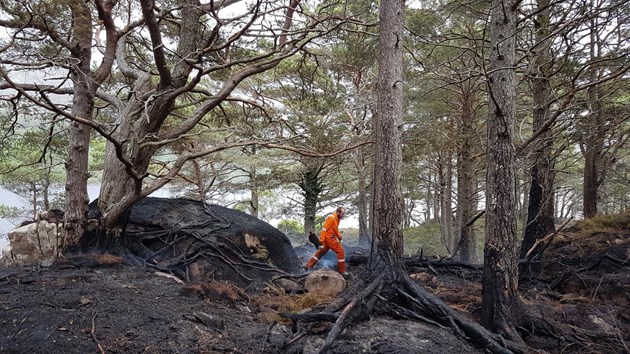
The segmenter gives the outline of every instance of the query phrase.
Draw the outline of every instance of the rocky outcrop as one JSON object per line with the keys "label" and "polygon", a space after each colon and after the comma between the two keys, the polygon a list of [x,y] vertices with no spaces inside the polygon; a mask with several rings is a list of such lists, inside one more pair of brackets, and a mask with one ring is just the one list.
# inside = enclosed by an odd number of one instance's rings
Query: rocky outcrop
{"label": "rocky outcrop", "polygon": [[0,263],[6,266],[13,265],[32,264],[47,259],[57,257],[60,253],[62,248],[65,235],[63,224],[46,220],[37,220],[37,221],[23,225],[9,232],[8,237],[10,244],[2,250],[2,256],[0,259]]}

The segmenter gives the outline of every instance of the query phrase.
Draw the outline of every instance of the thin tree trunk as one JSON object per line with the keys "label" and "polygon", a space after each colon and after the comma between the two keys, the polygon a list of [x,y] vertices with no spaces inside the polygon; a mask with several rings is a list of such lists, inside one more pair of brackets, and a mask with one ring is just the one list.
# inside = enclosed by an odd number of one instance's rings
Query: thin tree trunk
{"label": "thin tree trunk", "polygon": [[459,259],[468,263],[477,261],[476,246],[476,239],[473,227],[469,223],[473,216],[474,208],[475,181],[473,171],[471,132],[473,131],[474,114],[473,109],[474,101],[473,94],[469,89],[463,92],[460,134],[462,140],[457,152],[457,186],[458,190],[457,197],[457,223],[459,231]]}
{"label": "thin tree trunk", "polygon": [[[588,90],[588,102],[589,110],[584,132],[585,138],[581,147],[584,157],[583,209],[584,217],[590,218],[598,214],[598,198],[599,188],[601,184],[600,177],[602,161],[603,147],[605,136],[605,122],[599,95],[599,90],[597,86],[591,86]],[[590,59],[594,61],[598,59],[600,55],[600,45],[596,36],[597,20],[593,19],[591,25],[593,30],[591,32],[590,55]],[[590,78],[591,82],[595,82],[599,76],[599,69],[595,66],[590,69]]]}
{"label": "thin tree trunk", "polygon": [[[538,137],[532,155],[532,165],[530,173],[530,183],[526,224],[519,258],[523,258],[536,241],[555,231],[554,218],[554,183],[555,175],[554,168],[555,162],[551,152],[553,141],[553,136],[550,127]],[[538,49],[534,62],[534,66],[537,70],[532,77],[533,103],[533,121],[532,128],[534,133],[542,129],[549,116],[548,112],[551,99],[551,89],[549,81],[552,60],[550,50],[551,43],[549,26],[551,9],[549,0],[538,0],[537,7],[539,12],[535,22],[536,30],[536,45]],[[540,272],[540,263],[536,263],[531,270],[535,273]]]}
{"label": "thin tree trunk", "polygon": [[37,188],[35,183],[31,181],[30,186],[31,197],[31,201],[32,211],[31,209],[33,219],[36,220],[38,219],[37,214],[38,214],[37,199]]}
{"label": "thin tree trunk", "polygon": [[487,143],[486,210],[486,233],[485,237],[481,324],[485,327],[514,340],[520,338],[515,329],[512,314],[519,303],[518,296],[518,278],[516,262],[516,240],[515,157],[514,138],[516,85],[515,70],[516,64],[515,55],[518,3],[514,0],[492,0],[490,23],[491,48],[488,79],[489,99],[489,113],[487,125]]}
{"label": "thin tree trunk", "polygon": [[452,250],[454,246],[453,233],[453,216],[452,212],[453,208],[452,203],[453,179],[452,149],[451,151],[450,147],[447,152],[447,161],[445,178],[446,180],[443,205],[442,212],[442,216],[443,224],[445,229],[447,246],[448,249]]}
{"label": "thin tree trunk", "polygon": [[434,193],[433,198],[433,221],[440,223],[441,194],[441,190],[442,186],[441,184],[443,180],[443,174],[442,167],[440,163],[438,163],[438,171],[435,177],[435,184],[437,187],[433,189]]}
{"label": "thin tree trunk", "polygon": [[191,161],[192,166],[195,176],[195,184],[197,188],[197,200],[202,201],[206,199],[207,188],[206,186],[205,179],[206,175],[202,172],[201,167],[197,159]]}
{"label": "thin tree trunk", "polygon": [[250,215],[255,216],[253,217],[259,218],[259,197],[256,168],[254,166],[249,174],[250,180],[250,205],[249,207],[250,211]]}
{"label": "thin tree trunk", "polygon": [[50,208],[50,195],[49,197],[50,189],[50,176],[52,172],[52,156],[50,161],[51,165],[46,168],[46,174],[45,174],[42,188],[43,210],[49,210]]}
{"label": "thin tree trunk", "polygon": [[438,186],[436,196],[436,204],[437,208],[436,219],[439,223],[440,227],[441,240],[443,245],[448,248],[448,238],[447,229],[448,217],[445,212],[446,208],[446,191],[447,187],[446,176],[446,167],[445,158],[440,152],[439,161],[437,165],[438,173],[437,178]]}
{"label": "thin tree trunk", "polygon": [[[358,197],[357,201],[358,207],[359,236],[359,246],[366,248],[370,246],[371,236],[369,231],[368,222],[368,206],[367,185],[364,166],[359,170],[358,179]],[[362,153],[361,156],[362,159]]]}
{"label": "thin tree trunk", "polygon": [[[66,166],[65,205],[65,221],[64,225],[67,239],[66,245],[71,246],[77,245],[84,230],[85,217],[89,200],[87,191],[88,171],[89,147],[91,127],[74,121],[70,126],[68,150]],[[70,72],[74,90],[72,109],[72,115],[88,120],[92,120],[95,94],[97,87],[92,76],[91,67],[92,33],[92,20],[90,10],[84,1],[74,0],[70,5],[74,21],[73,34],[76,46],[72,54],[76,61],[70,68]]]}

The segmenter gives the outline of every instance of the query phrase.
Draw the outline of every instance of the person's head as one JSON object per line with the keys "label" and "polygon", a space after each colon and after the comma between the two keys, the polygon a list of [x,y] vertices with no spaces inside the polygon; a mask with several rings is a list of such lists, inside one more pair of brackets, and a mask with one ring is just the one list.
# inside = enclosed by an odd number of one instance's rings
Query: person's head
{"label": "person's head", "polygon": [[336,209],[336,213],[339,219],[343,218],[344,217],[346,212],[346,208],[341,206]]}

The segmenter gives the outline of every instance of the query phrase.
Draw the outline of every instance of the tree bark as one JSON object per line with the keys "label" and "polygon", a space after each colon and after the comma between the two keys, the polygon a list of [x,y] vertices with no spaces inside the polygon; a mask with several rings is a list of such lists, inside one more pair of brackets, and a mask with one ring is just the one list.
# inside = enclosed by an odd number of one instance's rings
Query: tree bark
{"label": "tree bark", "polygon": [[447,149],[443,156],[440,156],[440,162],[438,165],[438,179],[439,187],[438,198],[439,202],[441,231],[443,244],[449,251],[453,249],[452,230],[453,227],[452,222],[453,218],[452,213],[452,159],[451,157],[452,153],[450,149]]}
{"label": "tree bark", "polygon": [[[70,126],[69,139],[66,166],[65,203],[65,219],[64,226],[66,233],[66,245],[71,246],[76,245],[83,234],[85,219],[89,198],[87,191],[89,148],[91,128],[74,120]],[[92,19],[90,10],[84,1],[73,0],[70,4],[74,24],[73,29],[73,37],[76,42],[71,54],[75,60],[71,66],[70,71],[74,92],[72,106],[72,114],[77,117],[91,121],[93,117],[95,93],[98,87],[92,74],[91,67],[92,33]]]}
{"label": "tree bark", "polygon": [[374,160],[379,162],[374,167],[373,225],[372,256],[401,258],[403,251],[403,239],[402,235],[403,219],[403,201],[400,184],[402,162],[403,92],[403,24],[404,0],[391,0],[381,2],[380,9],[379,54],[378,58],[379,66],[379,90],[375,128],[376,139]]}
{"label": "tree bark", "polygon": [[512,313],[519,303],[518,296],[518,279],[516,259],[516,228],[515,157],[514,138],[516,85],[515,70],[515,54],[518,4],[516,0],[493,0],[491,5],[490,30],[490,54],[488,79],[489,101],[489,113],[487,125],[487,132],[486,219],[481,323],[484,327],[502,334],[507,338],[514,339],[520,338],[515,329]]}
{"label": "tree bark", "polygon": [[471,79],[467,79],[467,84],[462,93],[462,110],[460,130],[461,141],[457,153],[457,222],[459,233],[459,259],[465,262],[477,262],[476,239],[473,226],[469,223],[473,216],[474,211],[475,193],[475,184],[472,155],[472,141],[471,132],[473,132],[474,118],[474,108],[475,100],[473,91],[469,90]]}
{"label": "tree bark", "polygon": [[[358,170],[358,196],[357,200],[359,229],[359,246],[365,248],[371,247],[370,246],[371,237],[368,224],[368,201],[367,178],[364,163],[362,162],[361,166]],[[361,152],[357,158],[363,160],[363,155]],[[362,150],[360,148],[356,150]]]}
{"label": "tree bark", "polygon": [[[551,9],[549,0],[537,0],[538,14],[535,22],[535,46],[537,50],[533,61],[535,70],[531,79],[532,84],[533,116],[532,129],[534,134],[544,128],[544,132],[540,134],[535,144],[531,157],[532,165],[530,173],[530,183],[526,224],[520,252],[520,259],[524,258],[526,254],[536,241],[555,231],[554,216],[554,186],[555,174],[554,169],[555,161],[551,152],[553,141],[553,135],[550,127],[544,127],[549,117],[549,108],[551,100],[550,73],[552,59],[550,49],[551,43],[549,26]],[[540,271],[540,263],[536,263],[535,269],[530,268],[535,274]]]}
{"label": "tree bark", "polygon": [[[584,138],[581,144],[581,149],[584,157],[583,188],[583,213],[585,218],[591,218],[598,214],[598,198],[599,188],[601,184],[601,171],[603,156],[603,149],[606,129],[604,115],[602,111],[602,104],[598,86],[592,86],[588,88],[587,95],[588,100],[587,104],[588,108],[588,112],[584,126]],[[595,17],[591,22],[590,49],[590,61],[597,61],[601,55],[600,43],[596,32],[599,25]],[[592,82],[596,82],[600,76],[599,69],[597,65],[590,66],[589,79]]]}

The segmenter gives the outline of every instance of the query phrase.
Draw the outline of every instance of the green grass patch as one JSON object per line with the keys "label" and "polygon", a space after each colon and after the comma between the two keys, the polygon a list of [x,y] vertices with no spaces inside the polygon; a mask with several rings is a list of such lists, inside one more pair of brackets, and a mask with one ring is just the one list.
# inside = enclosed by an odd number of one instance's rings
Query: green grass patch
{"label": "green grass patch", "polygon": [[582,231],[583,234],[590,235],[600,232],[628,232],[630,229],[630,214],[624,214],[620,214],[598,215],[592,218],[577,222],[575,226]]}

